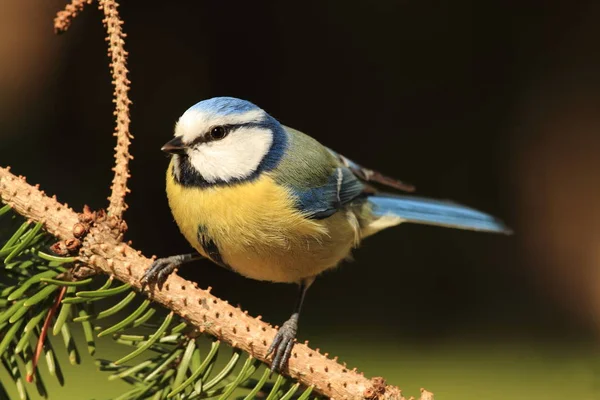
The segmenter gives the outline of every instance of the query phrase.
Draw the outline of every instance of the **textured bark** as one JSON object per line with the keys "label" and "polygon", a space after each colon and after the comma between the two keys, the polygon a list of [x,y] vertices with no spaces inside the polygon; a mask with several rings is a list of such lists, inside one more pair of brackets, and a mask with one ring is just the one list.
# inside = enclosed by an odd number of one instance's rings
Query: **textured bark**
{"label": "textured bark", "polygon": [[45,195],[43,191],[39,190],[39,185],[32,186],[27,183],[24,177],[13,175],[8,168],[0,168],[0,197],[4,203],[10,204],[15,211],[20,214],[31,220],[44,223],[44,229],[54,236],[66,240],[74,240],[73,227],[78,221],[77,213],[70,209],[67,204],[64,205],[57,201],[55,196],[49,197]]}

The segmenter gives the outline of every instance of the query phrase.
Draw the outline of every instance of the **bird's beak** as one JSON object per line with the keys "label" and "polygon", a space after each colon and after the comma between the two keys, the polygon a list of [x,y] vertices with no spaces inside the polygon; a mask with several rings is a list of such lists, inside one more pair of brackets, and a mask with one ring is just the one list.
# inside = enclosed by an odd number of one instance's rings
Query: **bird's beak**
{"label": "bird's beak", "polygon": [[161,149],[163,151],[172,154],[185,154],[185,151],[187,147],[183,142],[181,136],[176,136],[171,140],[164,145]]}

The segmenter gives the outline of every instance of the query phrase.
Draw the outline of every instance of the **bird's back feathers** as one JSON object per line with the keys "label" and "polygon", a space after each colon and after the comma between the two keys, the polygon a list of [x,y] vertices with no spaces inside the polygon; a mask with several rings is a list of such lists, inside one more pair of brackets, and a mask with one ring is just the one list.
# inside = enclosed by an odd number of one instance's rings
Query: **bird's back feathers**
{"label": "bird's back feathers", "polygon": [[279,165],[273,172],[273,177],[277,183],[287,188],[296,201],[296,208],[307,217],[313,219],[322,219],[330,216],[364,194],[365,187],[349,168],[341,164],[336,157],[316,140],[294,129],[285,127],[288,137],[288,148]]}

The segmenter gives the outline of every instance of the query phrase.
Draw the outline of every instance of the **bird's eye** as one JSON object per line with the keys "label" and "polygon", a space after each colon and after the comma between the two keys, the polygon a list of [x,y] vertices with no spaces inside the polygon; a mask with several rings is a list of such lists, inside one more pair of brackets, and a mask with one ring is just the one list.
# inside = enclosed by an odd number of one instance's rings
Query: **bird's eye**
{"label": "bird's eye", "polygon": [[227,131],[225,127],[221,126],[216,126],[211,129],[210,133],[210,137],[214,140],[218,140],[222,139],[227,135]]}

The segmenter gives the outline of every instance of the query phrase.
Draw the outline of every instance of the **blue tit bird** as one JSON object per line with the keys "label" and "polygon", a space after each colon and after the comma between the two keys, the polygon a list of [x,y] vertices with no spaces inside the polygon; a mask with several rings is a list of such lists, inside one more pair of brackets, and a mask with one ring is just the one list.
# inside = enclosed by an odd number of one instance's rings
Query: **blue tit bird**
{"label": "blue tit bird", "polygon": [[174,138],[161,147],[163,151],[172,155],[166,176],[166,191],[172,214],[183,235],[198,253],[172,256],[155,260],[142,279],[142,285],[161,283],[180,265],[200,257],[252,279],[275,282],[296,283],[299,287],[299,295],[291,316],[279,329],[267,353],[273,355],[271,370],[281,370],[289,358],[296,336],[300,311],[307,290],[319,274],[340,264],[362,240],[384,229],[407,222],[481,231],[509,233],[509,229],[500,221],[489,215],[459,204],[405,195],[380,192],[375,185],[412,192],[412,186],[365,168],[321,144],[310,136],[283,125],[262,109],[248,101],[229,97],[219,97],[199,102],[187,110],[176,123]]}

